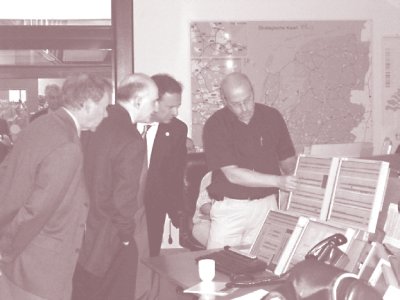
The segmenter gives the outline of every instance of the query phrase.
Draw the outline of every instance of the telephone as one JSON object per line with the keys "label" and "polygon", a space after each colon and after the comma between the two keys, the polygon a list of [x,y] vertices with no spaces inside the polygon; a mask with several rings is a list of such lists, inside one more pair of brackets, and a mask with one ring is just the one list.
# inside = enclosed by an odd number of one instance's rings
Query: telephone
{"label": "telephone", "polygon": [[339,247],[341,245],[347,243],[347,239],[344,235],[340,233],[335,234],[330,236],[326,238],[318,243],[306,254],[305,259],[312,258],[317,259],[317,260],[328,264],[335,265],[341,257],[345,254]]}

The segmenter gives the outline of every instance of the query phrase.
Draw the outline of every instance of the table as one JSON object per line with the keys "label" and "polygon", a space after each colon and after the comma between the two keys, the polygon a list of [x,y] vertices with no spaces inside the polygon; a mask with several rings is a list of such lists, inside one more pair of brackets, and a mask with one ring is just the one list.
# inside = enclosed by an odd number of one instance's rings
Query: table
{"label": "table", "polygon": [[[197,269],[197,264],[195,260],[196,257],[209,253],[212,250],[203,250],[201,251],[186,252],[176,253],[178,254],[163,255],[156,257],[152,257],[144,259],[143,262],[150,268],[157,273],[163,278],[169,281],[179,289],[183,290],[196,284],[200,281]],[[219,300],[226,299],[231,299],[251,292],[264,287],[252,287],[250,288],[241,288],[232,293],[227,296],[221,296],[215,297]],[[216,271],[216,275],[214,281],[228,282],[230,278],[226,275]]]}

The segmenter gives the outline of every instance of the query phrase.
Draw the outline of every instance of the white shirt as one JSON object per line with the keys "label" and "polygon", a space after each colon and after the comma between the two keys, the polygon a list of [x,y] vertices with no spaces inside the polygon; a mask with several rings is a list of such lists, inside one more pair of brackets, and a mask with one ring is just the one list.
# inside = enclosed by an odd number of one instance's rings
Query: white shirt
{"label": "white shirt", "polygon": [[151,126],[148,130],[146,135],[147,145],[147,164],[149,168],[152,150],[154,143],[155,138],[158,128],[159,124],[158,122],[154,122],[152,123],[137,123],[137,128],[140,134],[141,132],[142,134],[145,125],[151,125]]}
{"label": "white shirt", "polygon": [[73,120],[75,124],[77,131],[79,137],[80,135],[81,130],[80,125],[77,119],[76,118],[67,108],[63,107],[61,108],[64,109]]}

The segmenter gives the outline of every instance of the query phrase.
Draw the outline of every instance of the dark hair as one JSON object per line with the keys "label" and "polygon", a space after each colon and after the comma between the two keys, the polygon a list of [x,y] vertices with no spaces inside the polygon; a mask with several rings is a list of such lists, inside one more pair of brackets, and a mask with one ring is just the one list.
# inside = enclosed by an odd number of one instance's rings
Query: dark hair
{"label": "dark hair", "polygon": [[167,74],[156,74],[151,77],[157,85],[158,89],[159,98],[160,98],[166,93],[175,94],[181,94],[182,92],[182,84],[176,80],[171,76]]}
{"label": "dark hair", "polygon": [[86,100],[90,99],[95,102],[99,102],[103,97],[105,93],[111,93],[112,89],[112,86],[110,82],[104,78],[91,74],[82,73],[68,77],[64,83],[62,89],[62,105],[77,108],[81,107]]}
{"label": "dark hair", "polygon": [[61,106],[61,104],[62,104],[60,99],[61,97],[61,89],[58,85],[54,84],[50,84],[46,86],[45,91],[45,99],[50,109],[54,110]]}

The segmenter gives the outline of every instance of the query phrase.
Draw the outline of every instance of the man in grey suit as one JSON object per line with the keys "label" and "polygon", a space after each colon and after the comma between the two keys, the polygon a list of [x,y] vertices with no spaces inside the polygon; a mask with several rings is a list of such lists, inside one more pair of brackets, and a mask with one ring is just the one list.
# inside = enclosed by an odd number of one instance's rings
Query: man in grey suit
{"label": "man in grey suit", "polygon": [[134,238],[134,234],[140,224],[136,216],[140,208],[139,195],[140,186],[144,184],[146,146],[134,123],[139,121],[148,122],[152,113],[157,109],[158,90],[156,85],[152,79],[146,75],[137,73],[129,76],[121,82],[117,90],[117,103],[108,108],[108,117],[103,120],[94,133],[89,134],[84,141],[85,176],[90,196],[90,208],[88,217],[86,233],[73,281],[74,285],[73,300],[129,300],[134,299],[136,273],[138,258],[137,242]]}
{"label": "man in grey suit", "polygon": [[79,136],[82,130],[94,130],[107,114],[106,109],[111,97],[112,87],[108,80],[85,74],[80,74],[67,79],[62,87],[63,106],[57,110],[46,115],[31,124],[21,132],[12,150],[1,165],[0,182],[0,267],[2,274],[0,278],[0,299],[14,300],[36,300],[40,299],[63,300],[71,299],[72,278],[82,241],[88,210],[88,196],[83,177],[83,160]]}

